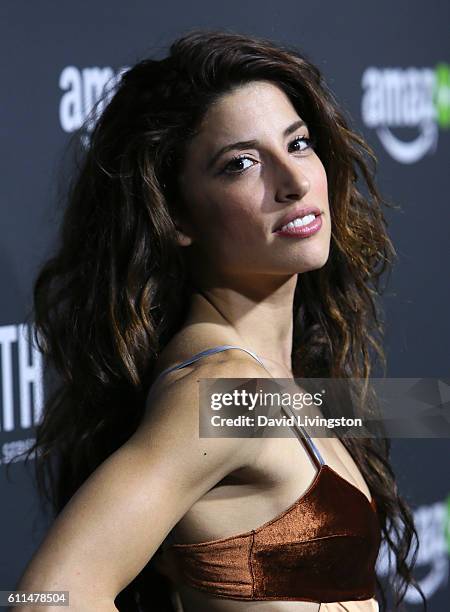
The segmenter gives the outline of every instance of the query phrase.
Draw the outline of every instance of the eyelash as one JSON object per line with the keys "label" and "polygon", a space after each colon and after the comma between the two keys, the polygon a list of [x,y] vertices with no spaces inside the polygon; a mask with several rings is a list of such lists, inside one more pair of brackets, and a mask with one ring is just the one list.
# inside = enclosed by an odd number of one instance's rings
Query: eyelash
{"label": "eyelash", "polygon": [[[229,160],[222,171],[224,174],[235,175],[243,174],[248,168],[242,170],[236,171],[227,171],[227,168],[234,162],[238,161],[242,159],[247,159],[249,155],[245,154],[241,154],[233,157]],[[289,143],[291,145],[297,142],[303,141],[307,143],[307,146],[305,150],[310,148],[314,148],[315,144],[315,139],[302,136],[298,136]]]}

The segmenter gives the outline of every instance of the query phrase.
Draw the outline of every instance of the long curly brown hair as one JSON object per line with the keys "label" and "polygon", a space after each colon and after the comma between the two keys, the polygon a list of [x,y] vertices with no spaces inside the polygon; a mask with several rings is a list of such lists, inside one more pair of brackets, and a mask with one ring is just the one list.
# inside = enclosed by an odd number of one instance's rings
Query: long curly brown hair
{"label": "long curly brown hair", "polygon": [[[133,434],[141,419],[158,355],[183,322],[193,286],[173,222],[174,205],[180,198],[178,180],[187,146],[211,104],[222,95],[252,80],[272,81],[284,91],[313,134],[316,152],[326,169],[329,189],[332,234],[329,260],[322,268],[302,274],[301,292],[295,292],[294,309],[293,373],[298,377],[351,377],[368,379],[376,361],[387,368],[382,344],[383,324],[377,299],[382,292],[381,279],[394,262],[395,251],[388,235],[381,205],[394,206],[382,199],[375,184],[377,161],[373,151],[353,128],[328,87],[319,69],[300,50],[263,39],[226,31],[193,30],[174,42],[166,59],[145,59],[124,72],[87,140],[79,167],[72,180],[56,252],[42,267],[35,282],[33,312],[35,341],[44,355],[47,370],[57,372],[56,384],[47,398],[35,445],[27,452],[35,455],[38,490],[57,514],[89,475]],[[408,585],[414,585],[426,600],[412,574],[419,544],[411,511],[400,495],[389,461],[390,444],[386,437],[370,438],[346,438],[342,440],[359,467],[375,499],[384,541],[395,559],[394,606],[400,608]],[[172,610],[167,582],[149,564],[115,599],[120,611]],[[376,578],[384,611],[387,600],[380,580]]]}

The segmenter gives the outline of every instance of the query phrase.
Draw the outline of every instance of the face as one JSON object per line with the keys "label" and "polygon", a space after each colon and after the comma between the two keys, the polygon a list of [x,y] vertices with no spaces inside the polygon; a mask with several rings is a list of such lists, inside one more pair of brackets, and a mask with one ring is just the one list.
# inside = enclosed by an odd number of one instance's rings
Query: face
{"label": "face", "polygon": [[[331,232],[326,172],[309,139],[311,135],[285,93],[272,82],[254,81],[221,97],[207,112],[196,136],[190,143],[180,180],[184,203],[183,215],[184,221],[180,218],[180,244],[184,246],[192,245],[190,254],[194,259],[196,269],[217,281],[242,275],[291,275],[323,267],[328,258]],[[321,212],[313,223],[321,222],[321,228],[307,237],[274,233],[290,214],[295,215],[303,207],[315,207]]]}

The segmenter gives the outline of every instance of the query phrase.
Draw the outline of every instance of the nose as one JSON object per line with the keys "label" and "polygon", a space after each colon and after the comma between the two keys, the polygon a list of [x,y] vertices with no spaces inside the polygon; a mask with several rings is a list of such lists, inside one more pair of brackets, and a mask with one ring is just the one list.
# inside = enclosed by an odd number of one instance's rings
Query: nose
{"label": "nose", "polygon": [[310,182],[297,160],[278,160],[276,170],[276,184],[277,186],[275,199],[279,202],[286,202],[297,201],[303,198],[306,193],[310,190]]}

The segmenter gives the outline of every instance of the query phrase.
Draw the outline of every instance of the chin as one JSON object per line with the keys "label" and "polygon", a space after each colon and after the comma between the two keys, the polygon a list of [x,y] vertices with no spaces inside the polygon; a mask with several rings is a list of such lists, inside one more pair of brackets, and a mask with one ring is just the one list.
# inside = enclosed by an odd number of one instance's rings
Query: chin
{"label": "chin", "polygon": [[315,255],[307,258],[307,261],[303,260],[299,265],[298,273],[308,272],[322,268],[327,262],[329,258],[329,250],[325,251],[327,252],[322,253],[318,253]]}

